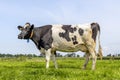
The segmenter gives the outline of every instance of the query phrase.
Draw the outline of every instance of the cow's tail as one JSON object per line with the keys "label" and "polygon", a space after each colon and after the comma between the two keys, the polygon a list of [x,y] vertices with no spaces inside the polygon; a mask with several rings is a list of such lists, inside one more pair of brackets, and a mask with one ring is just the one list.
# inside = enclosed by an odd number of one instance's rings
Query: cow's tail
{"label": "cow's tail", "polygon": [[97,37],[98,39],[96,43],[98,43],[97,46],[98,44],[98,49],[97,54],[99,58],[100,56],[101,61],[103,56],[102,52],[102,48],[100,42],[100,28],[99,23],[97,27],[98,27]]}
{"label": "cow's tail", "polygon": [[93,23],[91,24],[92,32],[92,37],[94,40],[96,44],[95,49],[96,52],[98,57],[100,57],[101,61],[102,59],[102,55],[103,57],[102,52],[102,48],[100,42],[100,27],[98,23]]}

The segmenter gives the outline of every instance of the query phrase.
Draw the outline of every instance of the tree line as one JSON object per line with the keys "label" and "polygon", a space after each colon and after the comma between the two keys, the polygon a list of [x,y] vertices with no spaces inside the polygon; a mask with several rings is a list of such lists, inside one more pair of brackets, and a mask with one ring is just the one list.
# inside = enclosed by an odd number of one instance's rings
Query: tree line
{"label": "tree line", "polygon": [[[2,58],[6,58],[19,57],[26,57],[30,58],[35,57],[44,57],[46,55],[42,54],[37,55],[35,54],[4,54],[0,53],[0,57]],[[68,53],[65,55],[63,55],[59,53],[58,54],[57,52],[56,57],[85,57],[85,55],[83,56],[77,55],[79,54],[72,53]],[[104,61],[106,58],[106,60],[111,59],[117,59],[118,60],[119,59],[120,61],[120,54],[114,54],[116,55],[108,54],[107,56],[103,56]],[[98,56],[98,58],[99,58],[99,57]]]}
{"label": "tree line", "polygon": [[0,57],[24,57],[22,56],[27,57],[40,57],[42,55],[37,56],[39,55],[33,54],[4,54],[0,53]]}
{"label": "tree line", "polygon": [[[4,54],[0,53],[0,57],[42,57],[46,55],[42,54],[38,54],[40,55],[32,54],[6,54],[2,53]],[[80,57],[80,55],[76,55],[75,53],[69,53],[65,55],[63,55],[59,53],[57,53],[56,56],[59,57]]]}

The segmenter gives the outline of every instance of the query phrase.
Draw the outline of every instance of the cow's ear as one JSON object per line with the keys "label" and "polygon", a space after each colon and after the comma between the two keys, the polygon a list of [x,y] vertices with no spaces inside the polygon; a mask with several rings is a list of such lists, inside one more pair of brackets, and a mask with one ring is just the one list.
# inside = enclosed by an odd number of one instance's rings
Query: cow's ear
{"label": "cow's ear", "polygon": [[32,24],[30,29],[32,30],[34,28],[34,24]]}
{"label": "cow's ear", "polygon": [[18,26],[19,31],[20,30],[23,30],[23,27],[22,26]]}

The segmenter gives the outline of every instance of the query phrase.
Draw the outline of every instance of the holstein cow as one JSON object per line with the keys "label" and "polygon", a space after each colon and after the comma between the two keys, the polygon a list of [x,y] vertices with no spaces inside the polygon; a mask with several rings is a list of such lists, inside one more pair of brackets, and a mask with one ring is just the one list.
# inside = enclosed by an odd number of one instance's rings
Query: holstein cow
{"label": "holstein cow", "polygon": [[[40,51],[41,53],[45,54],[46,58],[46,68],[49,68],[49,63],[51,55],[52,56],[54,64],[55,64],[55,68],[57,68],[57,65],[55,57],[56,51],[70,52],[81,51],[86,53],[86,57],[84,67],[83,65],[83,69],[85,69],[88,63],[90,55],[92,56],[92,70],[96,69],[95,68],[97,56],[97,52],[98,52],[99,55],[102,59],[102,51],[100,43],[100,28],[98,23],[85,24],[73,25],[47,25],[39,27],[35,27],[29,23],[27,23],[23,26],[18,26],[18,29],[22,31],[21,32],[18,36],[19,39],[31,39],[35,44]],[[98,51],[97,51],[96,50],[97,42],[98,44]]]}

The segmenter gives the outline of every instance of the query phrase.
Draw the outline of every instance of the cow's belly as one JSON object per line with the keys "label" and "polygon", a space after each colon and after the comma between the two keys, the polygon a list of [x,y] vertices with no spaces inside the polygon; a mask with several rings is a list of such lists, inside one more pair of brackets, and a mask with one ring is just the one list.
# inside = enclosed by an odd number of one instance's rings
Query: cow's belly
{"label": "cow's belly", "polygon": [[81,51],[86,52],[87,50],[87,49],[84,45],[80,44],[74,47],[70,46],[64,46],[60,45],[57,47],[55,47],[56,50],[66,52],[72,52]]}
{"label": "cow's belly", "polygon": [[[63,39],[59,39],[61,40],[54,40],[52,46],[53,48],[59,51],[68,52],[72,52],[81,51],[86,52],[87,50],[86,46],[82,43],[76,44],[74,45],[72,41],[69,41],[69,42]],[[58,39],[58,38],[57,37],[57,39]]]}

